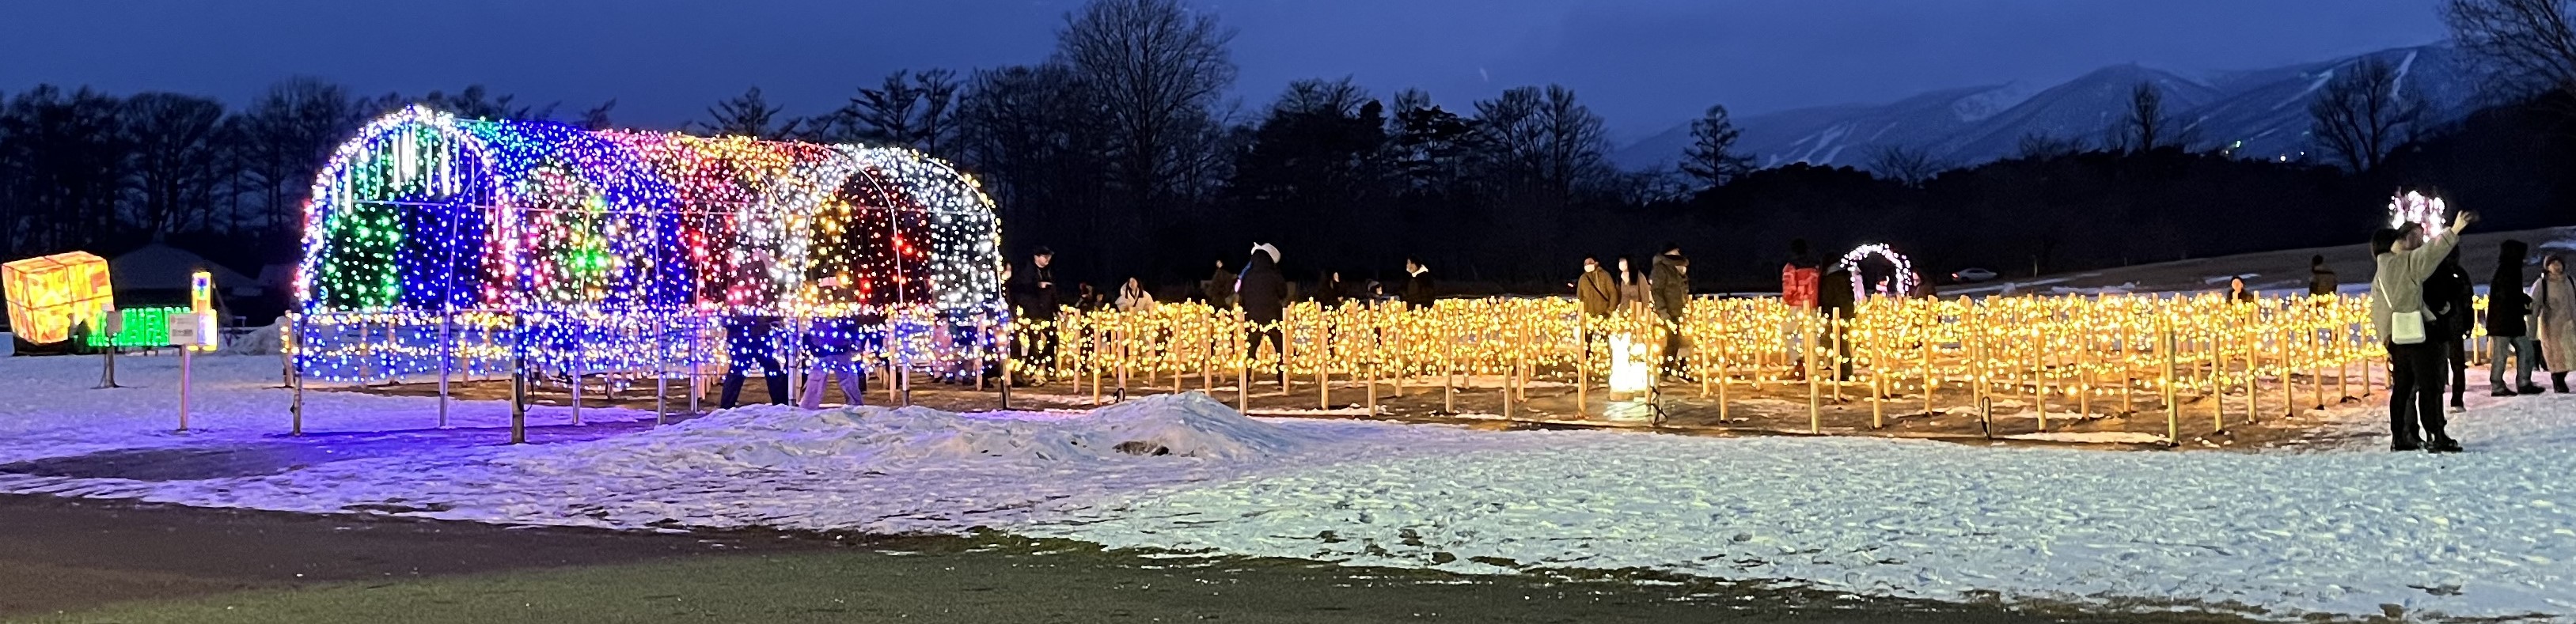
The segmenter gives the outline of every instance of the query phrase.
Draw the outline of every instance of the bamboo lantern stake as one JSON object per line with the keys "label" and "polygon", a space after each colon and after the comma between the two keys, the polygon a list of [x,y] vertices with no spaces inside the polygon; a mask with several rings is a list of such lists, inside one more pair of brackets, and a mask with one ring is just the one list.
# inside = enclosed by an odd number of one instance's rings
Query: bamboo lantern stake
{"label": "bamboo lantern stake", "polygon": [[[1817,353],[1819,345],[1815,339],[1801,340],[1807,379],[1811,433],[1821,433],[1821,389],[1819,385],[1819,379],[1822,375],[1817,366]],[[1815,330],[1819,325],[1816,316],[1810,315],[1800,315],[1805,318],[1799,323],[1803,336],[1816,336]]]}

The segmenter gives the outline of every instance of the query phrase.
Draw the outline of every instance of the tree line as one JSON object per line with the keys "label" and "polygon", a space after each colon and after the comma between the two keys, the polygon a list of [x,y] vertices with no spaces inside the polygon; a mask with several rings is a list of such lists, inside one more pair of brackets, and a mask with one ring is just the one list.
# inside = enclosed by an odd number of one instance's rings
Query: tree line
{"label": "tree line", "polygon": [[[1888,241],[1936,275],[1975,265],[2017,275],[2364,239],[2393,188],[2436,187],[2503,227],[2563,225],[2569,215],[2570,120],[2576,120],[2576,79],[2562,47],[2526,45],[2566,35],[2569,0],[2449,0],[2445,13],[2462,48],[2496,72],[2492,106],[2459,123],[2429,124],[2388,66],[2374,62],[2336,76],[2310,108],[2319,161],[2256,161],[2194,146],[2191,123],[2164,111],[2159,91],[2140,84],[2127,111],[2091,142],[2072,137],[2026,136],[2018,157],[1962,167],[1901,146],[1875,147],[1866,168],[1795,165],[1761,168],[1735,145],[1741,133],[1722,105],[1692,123],[1693,143],[1671,169],[1627,172],[1610,165],[1604,120],[1563,85],[1526,85],[1480,100],[1442,103],[1418,88],[1377,95],[1346,77],[1294,80],[1258,106],[1237,102],[1230,27],[1179,0],[1095,0],[1067,15],[1053,53],[1037,63],[969,70],[905,69],[859,87],[839,106],[795,115],[754,88],[714,104],[684,130],[768,138],[906,145],[959,162],[995,197],[1012,257],[1048,245],[1065,277],[1103,285],[1134,275],[1168,291],[1205,276],[1215,260],[1237,265],[1253,242],[1275,243],[1294,279],[1339,270],[1349,281],[1399,276],[1404,258],[1419,258],[1449,282],[1528,291],[1552,287],[1585,255],[1644,257],[1669,240],[1695,257],[1702,289],[1757,288],[1773,277],[1788,238],[1808,238],[1824,248]],[[108,251],[162,238],[241,266],[292,259],[304,195],[327,154],[367,119],[416,100],[467,117],[556,119],[592,128],[609,127],[614,101],[572,112],[471,86],[452,93],[361,95],[318,78],[281,81],[238,108],[197,95],[151,92],[122,96],[43,85],[9,95],[0,109],[0,241],[16,257],[80,248]]]}

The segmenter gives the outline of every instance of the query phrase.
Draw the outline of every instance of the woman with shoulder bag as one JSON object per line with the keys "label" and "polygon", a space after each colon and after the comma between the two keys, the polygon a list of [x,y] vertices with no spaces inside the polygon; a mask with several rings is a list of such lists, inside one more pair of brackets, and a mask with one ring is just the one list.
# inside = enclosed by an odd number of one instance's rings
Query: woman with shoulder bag
{"label": "woman with shoulder bag", "polygon": [[2427,240],[2419,225],[2409,224],[2400,229],[2381,229],[2372,238],[2375,268],[2370,312],[2374,326],[2386,344],[2391,366],[2390,381],[2391,450],[2453,452],[2461,449],[2447,434],[2442,402],[2447,350],[2426,304],[2423,285],[2458,241],[2458,233],[2475,220],[2474,214],[2462,212],[2446,233]]}

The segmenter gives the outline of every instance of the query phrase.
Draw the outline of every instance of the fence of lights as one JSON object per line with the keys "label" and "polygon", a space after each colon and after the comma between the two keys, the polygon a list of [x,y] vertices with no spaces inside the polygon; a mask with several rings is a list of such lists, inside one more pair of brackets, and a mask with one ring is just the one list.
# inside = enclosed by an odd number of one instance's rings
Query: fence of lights
{"label": "fence of lights", "polygon": [[1855,301],[1866,300],[1869,293],[1865,272],[1861,268],[1861,263],[1874,256],[1882,258],[1893,266],[1893,272],[1886,282],[1882,283],[1877,293],[1886,296],[1906,296],[1915,292],[1918,278],[1914,272],[1909,258],[1896,252],[1891,246],[1881,243],[1861,245],[1847,253],[1841,260],[1840,265],[1850,270]]}
{"label": "fence of lights", "polygon": [[2419,225],[2427,238],[2438,238],[2447,234],[2447,208],[2443,199],[2436,197],[2429,197],[2417,191],[2410,190],[2393,197],[2389,206],[2390,218],[2389,228],[2398,228],[2410,223]]}
{"label": "fence of lights", "polygon": [[547,121],[469,120],[415,105],[377,119],[341,145],[318,175],[305,212],[304,255],[294,284],[301,304],[295,347],[298,369],[309,378],[367,380],[438,371],[510,369],[522,362],[540,372],[665,371],[751,355],[720,349],[725,322],[776,325],[768,344],[735,345],[788,357],[804,344],[869,337],[866,360],[929,367],[988,357],[1005,320],[999,285],[999,223],[976,181],[944,162],[910,149],[584,129]]}
{"label": "fence of lights", "polygon": [[[1849,367],[1860,396],[1882,397],[1890,414],[1908,403],[1927,412],[1989,398],[2039,406],[2043,429],[2049,415],[2102,415],[2190,404],[2199,417],[2248,417],[2295,413],[2366,388],[2383,346],[2368,321],[2368,296],[2272,296],[2245,303],[2208,293],[2187,295],[2121,294],[1938,299],[1878,296],[1859,303],[1851,318],[1832,319],[1787,306],[1779,298],[1694,298],[1676,321],[1667,322],[1639,306],[1603,317],[1588,317],[1572,298],[1443,299],[1430,308],[1354,302],[1331,308],[1309,302],[1290,305],[1278,323],[1247,322],[1237,311],[1192,303],[1163,304],[1141,311],[1070,311],[1039,329],[1057,333],[1063,346],[1054,358],[1012,360],[1013,373],[1022,378],[1070,379],[1100,395],[1103,384],[1210,390],[1291,377],[1324,408],[1360,399],[1356,386],[1440,389],[1468,376],[1502,376],[1512,395],[1540,377],[1633,390],[1653,382],[1621,379],[1623,361],[1641,356],[1627,345],[1657,351],[1676,332],[1689,347],[1664,364],[1693,380],[1667,385],[1666,392],[1726,398],[1729,391],[1809,393],[1807,370]],[[1284,348],[1250,350],[1246,335],[1280,331]],[[1338,403],[1328,380],[1342,379]],[[1800,333],[1814,340],[1783,340]]]}

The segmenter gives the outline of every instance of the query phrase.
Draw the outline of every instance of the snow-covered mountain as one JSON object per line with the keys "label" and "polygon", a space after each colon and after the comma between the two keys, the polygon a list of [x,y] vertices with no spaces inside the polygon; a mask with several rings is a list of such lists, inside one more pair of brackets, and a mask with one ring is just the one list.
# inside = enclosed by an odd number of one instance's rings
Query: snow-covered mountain
{"label": "snow-covered mountain", "polygon": [[[2040,88],[2015,83],[1934,91],[1883,105],[1844,105],[1804,108],[1739,118],[1743,134],[1738,144],[1765,167],[1799,162],[1867,167],[1875,154],[1892,145],[1919,150],[1948,165],[1971,165],[2018,155],[2025,138],[2045,138],[2100,147],[2128,112],[2134,86],[2145,82],[2161,91],[2166,112],[2194,148],[2225,147],[2246,158],[2297,157],[2316,150],[2308,138],[2308,105],[2331,77],[2369,58],[2383,59],[2399,69],[2401,93],[2424,100],[2435,122],[2457,119],[2469,112],[2473,86],[2451,49],[2439,45],[2385,50],[2348,58],[2276,68],[2192,77],[2132,64],[2109,66],[2057,85]],[[1678,159],[1690,142],[1688,122],[1614,151],[1612,160],[1631,170],[1666,165]]]}

